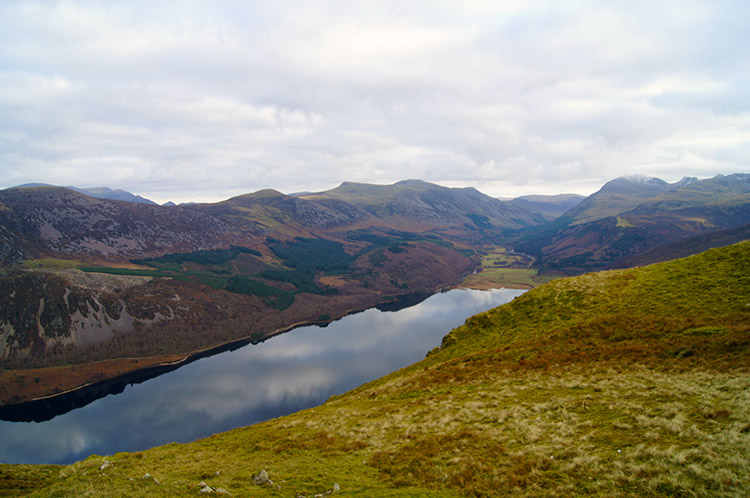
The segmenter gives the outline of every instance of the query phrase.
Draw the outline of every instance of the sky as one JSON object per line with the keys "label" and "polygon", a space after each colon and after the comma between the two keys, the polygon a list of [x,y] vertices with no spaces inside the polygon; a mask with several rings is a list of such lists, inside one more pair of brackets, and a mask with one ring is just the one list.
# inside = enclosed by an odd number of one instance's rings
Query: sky
{"label": "sky", "polygon": [[346,181],[386,184],[417,178],[451,187],[472,186],[494,197],[572,192],[588,195],[616,176],[639,174],[674,182],[685,176],[704,177],[750,171],[750,2],[745,0],[503,1],[390,1],[98,0],[42,1],[0,1],[0,189],[29,182],[121,188],[160,202],[216,201],[270,187],[285,193],[328,190]]}

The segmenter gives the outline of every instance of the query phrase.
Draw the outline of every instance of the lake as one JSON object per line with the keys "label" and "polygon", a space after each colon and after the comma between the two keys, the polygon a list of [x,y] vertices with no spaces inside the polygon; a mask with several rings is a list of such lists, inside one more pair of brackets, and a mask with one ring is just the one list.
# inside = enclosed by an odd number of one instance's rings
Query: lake
{"label": "lake", "polygon": [[505,289],[486,291],[458,289],[434,295],[414,306],[396,311],[369,310],[342,318],[324,327],[312,326],[301,327],[262,342],[194,361],[178,369],[139,384],[128,385],[121,393],[107,396],[45,422],[0,422],[0,463],[71,463],[93,454],[105,455],[123,451],[138,451],[171,442],[187,442],[216,433],[270,419],[321,404],[332,395],[339,394],[420,360],[452,329],[464,323],[466,318],[509,301],[525,291]]}

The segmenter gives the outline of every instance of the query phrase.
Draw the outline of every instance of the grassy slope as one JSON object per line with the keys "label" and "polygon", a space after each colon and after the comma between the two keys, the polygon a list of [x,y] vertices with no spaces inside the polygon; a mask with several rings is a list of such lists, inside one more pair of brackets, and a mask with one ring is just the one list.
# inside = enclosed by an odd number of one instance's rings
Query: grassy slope
{"label": "grassy slope", "polygon": [[[472,318],[445,338],[443,346],[419,363],[330,400],[320,407],[184,445],[169,445],[134,454],[117,454],[106,458],[111,464],[101,470],[105,457],[96,456],[67,467],[0,466],[0,483],[10,494],[37,489],[37,496],[153,496],[198,495],[201,481],[237,496],[310,496],[340,486],[342,495],[355,496],[682,496],[748,496],[750,490],[750,241],[685,259],[639,269],[614,271],[555,281],[531,291],[511,303]],[[252,475],[265,468],[279,487],[253,484]]]}

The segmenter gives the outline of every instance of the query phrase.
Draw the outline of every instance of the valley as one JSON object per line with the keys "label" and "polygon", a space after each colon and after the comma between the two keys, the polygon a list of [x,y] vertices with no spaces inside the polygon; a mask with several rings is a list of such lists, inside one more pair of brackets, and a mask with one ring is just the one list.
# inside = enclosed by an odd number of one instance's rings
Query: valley
{"label": "valley", "polygon": [[482,258],[479,266],[472,274],[468,275],[459,286],[464,288],[479,289],[507,288],[530,289],[547,282],[555,278],[555,273],[540,274],[539,269],[534,266],[534,259],[521,253],[516,253],[502,247],[492,246],[478,251]]}
{"label": "valley", "polygon": [[424,360],[328,400],[319,407],[185,444],[172,444],[144,451],[93,456],[69,466],[0,465],[6,492],[32,496],[83,494],[137,496],[194,495],[205,489],[234,496],[309,496],[335,489],[344,494],[367,496],[581,496],[740,496],[747,491],[750,424],[747,393],[750,388],[750,312],[746,303],[750,290],[750,242],[745,242],[682,259],[635,269],[609,271],[556,280],[528,292],[505,305],[477,315],[450,332]]}
{"label": "valley", "polygon": [[[557,277],[622,265],[639,254],[638,265],[670,257],[667,243],[689,240],[691,235],[729,243],[741,240],[750,215],[750,175],[732,175],[704,180],[686,179],[671,185],[658,179],[624,178],[611,181],[591,196],[530,196],[502,202],[470,188],[453,189],[411,179],[388,186],[346,182],[331,191],[290,196],[269,189],[215,203],[168,206],[95,197],[82,191],[50,186],[30,186],[0,191],[0,289],[6,297],[0,313],[0,405],[13,405],[181,361],[237,341],[256,342],[302,324],[326,323],[359,310],[419,300],[440,290],[460,286],[479,289],[504,287],[530,289]],[[699,242],[687,246],[698,252]]]}

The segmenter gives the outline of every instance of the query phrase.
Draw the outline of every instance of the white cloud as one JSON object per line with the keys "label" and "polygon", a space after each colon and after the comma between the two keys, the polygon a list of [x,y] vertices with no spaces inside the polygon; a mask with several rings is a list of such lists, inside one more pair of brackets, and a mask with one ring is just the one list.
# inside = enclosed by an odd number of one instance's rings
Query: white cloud
{"label": "white cloud", "polygon": [[741,1],[633,2],[606,5],[599,2],[376,2],[241,2],[237,1],[151,2],[132,0],[123,2],[15,0],[0,6],[0,187],[33,181],[89,186],[106,184],[163,200],[215,200],[269,186],[287,192],[330,188],[345,180],[386,183],[414,177],[454,186],[473,185],[494,196],[578,190],[586,194],[617,175],[639,173],[675,180],[684,174],[703,176],[747,170],[750,127],[750,63],[744,52],[750,38],[743,21],[750,7]]}

